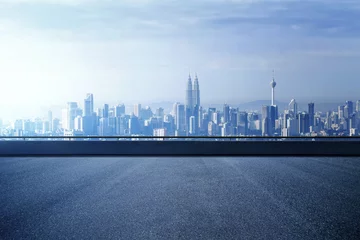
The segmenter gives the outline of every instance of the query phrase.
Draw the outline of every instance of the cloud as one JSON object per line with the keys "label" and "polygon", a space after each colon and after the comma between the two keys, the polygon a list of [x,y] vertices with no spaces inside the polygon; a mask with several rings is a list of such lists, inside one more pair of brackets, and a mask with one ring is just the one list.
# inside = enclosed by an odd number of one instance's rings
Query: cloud
{"label": "cloud", "polygon": [[[72,100],[81,102],[85,92],[94,92],[97,101],[121,101],[182,100],[184,83],[189,69],[198,72],[201,77],[201,87],[204,99],[211,100],[211,96],[216,95],[219,99],[228,97],[248,100],[263,99],[268,93],[268,81],[271,77],[271,69],[277,69],[279,81],[278,97],[285,98],[316,95],[323,96],[346,96],[350,84],[354,90],[360,83],[350,83],[360,74],[355,63],[360,60],[360,28],[357,20],[360,9],[356,1],[284,1],[219,0],[145,1],[51,0],[0,0],[0,67],[0,78],[3,82],[3,89],[13,89],[24,98],[15,98],[21,112],[25,104],[36,106],[45,102],[56,104]],[[328,84],[329,79],[345,78],[346,85],[324,91],[317,91]],[[0,95],[2,103],[12,98],[13,92],[9,90]]]}

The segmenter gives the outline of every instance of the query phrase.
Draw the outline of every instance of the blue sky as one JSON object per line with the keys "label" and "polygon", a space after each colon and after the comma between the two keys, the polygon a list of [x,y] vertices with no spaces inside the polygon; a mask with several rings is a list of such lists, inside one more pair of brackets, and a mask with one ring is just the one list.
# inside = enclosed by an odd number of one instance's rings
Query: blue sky
{"label": "blue sky", "polygon": [[0,75],[3,90],[0,96],[2,110],[10,109],[7,103],[10,99],[13,104],[11,110],[25,111],[40,106],[63,104],[69,101],[81,101],[87,92],[93,92],[98,102],[148,103],[154,101],[183,101],[188,72],[198,72],[203,102],[242,102],[270,98],[270,81],[273,68],[276,72],[277,85],[276,94],[279,101],[289,101],[292,97],[302,101],[335,101],[360,98],[360,40],[360,2],[347,0],[266,0],[180,0],[127,0],[121,1],[101,0],[0,0]]}

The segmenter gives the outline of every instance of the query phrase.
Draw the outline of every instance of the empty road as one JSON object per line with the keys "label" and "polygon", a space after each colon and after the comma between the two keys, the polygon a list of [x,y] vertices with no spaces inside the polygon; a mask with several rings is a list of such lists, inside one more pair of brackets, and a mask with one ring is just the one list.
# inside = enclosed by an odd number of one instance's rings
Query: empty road
{"label": "empty road", "polygon": [[174,157],[147,158],[143,157],[78,157],[74,158],[0,158],[0,239],[360,239],[360,158],[347,158],[231,157],[196,157],[192,158]]}

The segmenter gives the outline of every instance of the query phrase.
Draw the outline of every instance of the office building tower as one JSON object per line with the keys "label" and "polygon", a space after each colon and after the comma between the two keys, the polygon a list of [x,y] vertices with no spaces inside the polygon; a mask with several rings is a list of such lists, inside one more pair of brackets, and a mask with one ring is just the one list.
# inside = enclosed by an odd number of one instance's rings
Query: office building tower
{"label": "office building tower", "polygon": [[[94,103],[93,94],[89,93],[86,96],[85,100],[84,98],[84,112],[82,120],[82,130],[84,133],[84,135],[95,135],[97,131],[96,128],[96,118],[94,115]],[[103,117],[104,111],[101,111],[101,114],[99,114],[99,117]]]}
{"label": "office building tower", "polygon": [[295,99],[292,99],[289,104],[289,112],[292,118],[293,117],[295,118],[297,115],[298,107],[297,103]]}
{"label": "office building tower", "polygon": [[338,115],[340,119],[343,119],[344,117],[344,112],[345,106],[338,106]]}
{"label": "office building tower", "polygon": [[46,134],[50,132],[50,125],[49,121],[43,121],[42,134]]}
{"label": "office building tower", "polygon": [[142,108],[141,109],[141,104],[136,104],[135,103],[134,108],[133,114],[138,118],[142,117],[141,116],[141,112]]}
{"label": "office building tower", "polygon": [[270,111],[270,106],[263,106],[262,109],[262,135],[265,136],[270,136],[271,128]]}
{"label": "office building tower", "polygon": [[275,105],[271,105],[273,106],[269,106],[270,116],[270,130],[271,136],[275,131],[275,123],[278,118],[278,107]]}
{"label": "office building tower", "polygon": [[328,130],[332,128],[332,122],[331,111],[328,111],[326,115],[326,126],[325,126]]}
{"label": "office building tower", "polygon": [[177,102],[173,104],[172,111],[171,113],[174,118],[175,119],[176,119],[177,113],[177,106],[181,103]]}
{"label": "office building tower", "polygon": [[164,109],[160,107],[161,108],[157,108],[155,112],[155,115],[158,117],[164,117]]}
{"label": "office building tower", "polygon": [[132,115],[129,120],[129,134],[132,135],[136,135],[140,134],[141,130],[139,119],[137,116],[133,115]]}
{"label": "office building tower", "polygon": [[353,113],[349,118],[349,126],[350,130],[352,128],[357,128],[357,122],[358,124],[357,115]]}
{"label": "office building tower", "polygon": [[115,117],[120,117],[124,115],[125,115],[125,106],[124,104],[120,104],[116,106],[115,109]]}
{"label": "office building tower", "polygon": [[223,112],[223,123],[226,123],[230,121],[230,109],[229,105],[225,104],[224,103]]}
{"label": "office building tower", "polygon": [[61,126],[60,123],[60,119],[56,118],[54,118],[52,122],[52,132],[55,133],[60,130]]}
{"label": "office building tower", "polygon": [[77,131],[83,131],[83,118],[81,116],[77,116],[74,120],[74,130]]}
{"label": "office building tower", "polygon": [[229,122],[232,127],[237,127],[238,117],[238,110],[233,108],[231,108],[230,111],[229,118],[230,116]]}
{"label": "office building tower", "polygon": [[78,108],[78,106],[76,102],[68,102],[67,107],[66,109],[63,109],[62,114],[62,123],[63,129],[69,130],[73,130],[74,128],[74,120],[77,116],[82,115],[82,110]]}
{"label": "office building tower", "polygon": [[212,113],[211,117],[211,121],[213,121],[216,125],[220,124],[221,121],[219,112],[215,112],[213,113]]}
{"label": "office building tower", "polygon": [[193,87],[193,103],[192,101],[193,106],[198,106],[202,105],[200,103],[200,88],[198,78],[196,73],[194,82]]}
{"label": "office building tower", "polygon": [[167,129],[167,134],[170,135],[174,135],[175,131],[175,121],[173,116],[169,114],[165,114],[167,115],[164,115],[163,122],[163,127]]}
{"label": "office building tower", "polygon": [[98,135],[101,136],[108,136],[109,134],[109,118],[103,118],[105,117],[101,118],[100,118],[99,122],[98,131]]}
{"label": "office building tower", "polygon": [[146,106],[145,109],[141,109],[140,114],[139,120],[140,119],[146,120],[149,119],[154,115],[150,107],[148,106]]}
{"label": "office building tower", "polygon": [[109,118],[109,104],[104,104],[102,117],[105,118]]}
{"label": "office building tower", "polygon": [[17,130],[23,130],[23,120],[21,119],[17,119],[19,120],[15,120],[13,124],[12,129]]}
{"label": "office building tower", "polygon": [[216,130],[217,126],[214,122],[210,121],[208,124],[207,129],[208,130],[207,133],[208,136],[215,136],[216,134]]}
{"label": "office building tower", "polygon": [[84,116],[92,116],[94,111],[94,105],[93,94],[89,93],[86,96],[85,100],[84,98]]}
{"label": "office building tower", "polygon": [[192,80],[190,75],[189,73],[189,77],[187,82],[186,93],[185,106],[188,110],[189,108],[191,113],[192,112],[193,104],[193,91]]}
{"label": "office building tower", "polygon": [[314,103],[309,103],[308,106],[309,121],[309,125],[310,127],[314,127],[314,123],[315,113]]}
{"label": "office building tower", "polygon": [[123,136],[124,134],[125,136],[128,131],[129,116],[128,115],[124,115],[120,117],[116,117],[116,127],[115,132],[116,130],[116,135]]}
{"label": "office building tower", "polygon": [[354,112],[353,102],[351,101],[346,101],[346,105],[348,109],[348,117],[350,117]]}
{"label": "office building tower", "polygon": [[357,100],[356,105],[356,112],[360,112],[360,100]]}
{"label": "office building tower", "polygon": [[276,84],[275,80],[274,71],[273,72],[273,78],[270,84],[272,89],[272,93],[271,104],[272,106],[275,105],[275,90]]}
{"label": "office building tower", "polygon": [[110,116],[109,119],[109,127],[108,131],[109,130],[108,134],[111,136],[115,135],[116,133],[116,117],[112,116]]}
{"label": "office building tower", "polygon": [[[200,132],[204,133],[205,132],[204,123],[203,125],[204,121],[203,123],[204,118],[203,120],[204,115],[202,115],[206,112],[204,112],[202,107],[200,105],[198,108],[197,123],[198,133]],[[208,123],[208,119],[207,121],[206,124]],[[207,117],[208,118],[208,114]]]}
{"label": "office building tower", "polygon": [[196,121],[195,116],[191,116],[190,118],[190,122],[189,133],[191,135],[195,135],[196,133]]}
{"label": "office building tower", "polygon": [[249,129],[248,122],[248,113],[246,112],[239,112],[238,115],[238,119],[237,117],[238,122],[237,125],[238,129],[237,133],[244,136],[248,135],[248,127]]}
{"label": "office building tower", "polygon": [[177,130],[179,134],[184,134],[186,130],[186,126],[185,107],[183,104],[178,104],[177,107],[176,125],[176,130]]}
{"label": "office building tower", "polygon": [[299,129],[299,134],[305,134],[310,132],[309,115],[308,113],[303,112],[298,114],[298,118],[299,124],[298,123]]}

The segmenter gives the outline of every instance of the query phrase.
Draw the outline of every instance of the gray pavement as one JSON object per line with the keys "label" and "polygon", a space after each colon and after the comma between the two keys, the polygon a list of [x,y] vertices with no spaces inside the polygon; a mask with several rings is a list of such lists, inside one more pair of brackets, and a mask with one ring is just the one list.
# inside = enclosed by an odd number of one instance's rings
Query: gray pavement
{"label": "gray pavement", "polygon": [[238,157],[150,158],[142,157],[78,158],[0,158],[0,239],[360,239],[360,158],[342,158]]}

